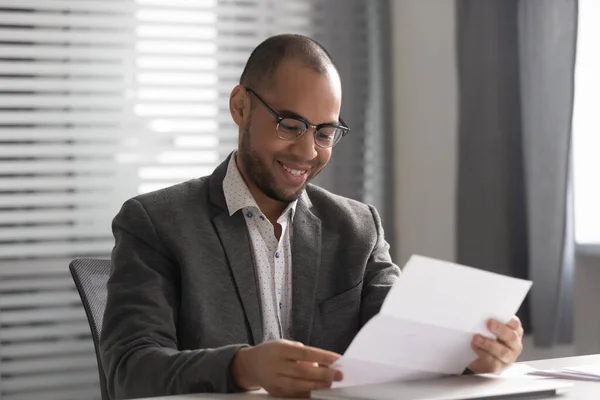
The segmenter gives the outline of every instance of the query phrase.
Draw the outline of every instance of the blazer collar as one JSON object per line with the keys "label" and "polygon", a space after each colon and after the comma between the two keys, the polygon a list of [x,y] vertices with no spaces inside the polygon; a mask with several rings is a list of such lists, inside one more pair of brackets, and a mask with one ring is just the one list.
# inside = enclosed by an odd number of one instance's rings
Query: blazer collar
{"label": "blazer collar", "polygon": [[[229,215],[222,185],[232,153],[215,170],[209,179],[209,195],[211,203],[220,210],[213,220],[224,249],[251,332],[254,344],[262,342],[263,334],[260,306],[260,301],[250,243],[245,220],[241,212]],[[293,339],[308,344],[310,337],[316,303],[316,291],[321,260],[321,220],[311,211],[312,204],[305,190],[298,200],[293,222],[292,250],[292,321]]]}

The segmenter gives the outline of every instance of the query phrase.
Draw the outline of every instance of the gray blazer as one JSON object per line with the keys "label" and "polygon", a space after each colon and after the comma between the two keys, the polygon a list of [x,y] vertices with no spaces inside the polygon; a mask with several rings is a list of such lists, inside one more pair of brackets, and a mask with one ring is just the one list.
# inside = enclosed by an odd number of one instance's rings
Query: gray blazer
{"label": "gray blazer", "polygon": [[[115,399],[197,392],[231,392],[237,390],[229,370],[230,361],[241,346],[259,343],[263,337],[259,297],[247,229],[241,210],[229,217],[222,187],[227,167],[227,159],[210,176],[189,181],[166,189],[136,197],[125,202],[112,224],[116,243],[112,255],[112,269],[100,343],[102,362],[107,377],[109,394]],[[379,217],[374,208],[331,193],[309,184],[298,203],[293,223],[292,256],[292,311],[293,339],[308,345],[343,353],[362,326],[379,311],[384,298],[401,271],[391,260]]]}

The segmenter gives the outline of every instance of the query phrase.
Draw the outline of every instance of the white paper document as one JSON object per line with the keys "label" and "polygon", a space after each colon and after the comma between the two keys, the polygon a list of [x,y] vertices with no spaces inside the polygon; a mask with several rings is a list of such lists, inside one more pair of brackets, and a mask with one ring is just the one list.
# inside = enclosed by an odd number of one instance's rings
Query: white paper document
{"label": "white paper document", "polygon": [[553,370],[537,370],[529,372],[529,375],[541,376],[545,377],[569,379],[584,380],[600,381],[600,365],[583,365],[585,366],[573,367],[566,367],[561,369]]}
{"label": "white paper document", "polygon": [[508,277],[452,263],[414,255],[405,266],[400,277],[390,290],[379,313],[362,328],[345,353],[333,366],[344,373],[344,380],[334,384],[334,387],[349,386],[401,380],[427,379],[450,374],[460,374],[476,356],[470,346],[473,335],[477,333],[494,338],[485,325],[490,318],[508,322],[517,311],[531,287],[530,281]]}

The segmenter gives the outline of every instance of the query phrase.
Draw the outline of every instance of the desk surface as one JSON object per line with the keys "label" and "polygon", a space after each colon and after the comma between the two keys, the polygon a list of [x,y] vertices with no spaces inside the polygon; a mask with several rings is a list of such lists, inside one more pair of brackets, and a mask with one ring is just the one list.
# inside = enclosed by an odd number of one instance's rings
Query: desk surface
{"label": "desk surface", "polygon": [[[600,399],[600,382],[576,380],[568,380],[575,385],[563,395],[544,398],[536,398],[539,400],[583,400]],[[574,357],[532,361],[526,362],[526,364],[534,368],[541,369],[556,369],[566,367],[572,367],[590,364],[600,364],[600,354],[596,355]],[[200,394],[158,397],[144,400],[205,400],[209,399],[230,400],[257,400],[262,398],[267,399],[274,399],[263,392],[252,392],[254,393],[230,394]]]}

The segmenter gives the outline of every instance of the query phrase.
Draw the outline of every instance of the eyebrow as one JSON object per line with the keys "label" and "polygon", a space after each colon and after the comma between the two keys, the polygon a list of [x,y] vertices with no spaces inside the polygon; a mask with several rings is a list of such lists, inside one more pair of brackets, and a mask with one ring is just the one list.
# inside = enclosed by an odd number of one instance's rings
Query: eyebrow
{"label": "eyebrow", "polygon": [[287,116],[291,116],[299,118],[306,121],[310,123],[317,126],[322,125],[331,125],[340,126],[341,122],[339,121],[327,122],[319,124],[313,124],[306,118],[303,116],[293,111],[289,110],[282,110],[277,112],[279,113],[279,114]]}

